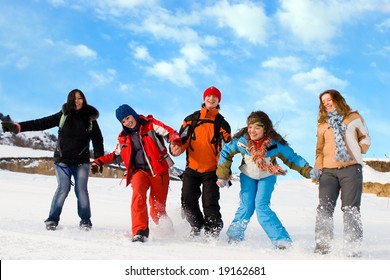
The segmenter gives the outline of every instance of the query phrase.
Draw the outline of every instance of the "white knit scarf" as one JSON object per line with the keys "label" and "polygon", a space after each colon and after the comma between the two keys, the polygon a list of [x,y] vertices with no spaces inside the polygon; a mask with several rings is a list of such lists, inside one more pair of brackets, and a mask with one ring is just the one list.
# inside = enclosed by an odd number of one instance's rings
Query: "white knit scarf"
{"label": "white knit scarf", "polygon": [[328,117],[327,122],[331,127],[333,129],[335,142],[336,144],[336,160],[342,162],[348,161],[352,160],[352,157],[348,154],[344,140],[344,136],[346,128],[346,126],[343,122],[343,116],[337,113],[336,109],[334,109],[334,110],[328,113]]}

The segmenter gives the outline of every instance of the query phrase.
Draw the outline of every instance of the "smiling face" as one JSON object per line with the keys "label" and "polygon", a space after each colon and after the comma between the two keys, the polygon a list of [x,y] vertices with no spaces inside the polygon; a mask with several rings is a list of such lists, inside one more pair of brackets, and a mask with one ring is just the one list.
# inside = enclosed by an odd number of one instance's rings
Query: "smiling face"
{"label": "smiling face", "polygon": [[132,129],[136,126],[137,122],[133,116],[131,115],[130,115],[126,117],[121,121],[122,125],[130,129]]}
{"label": "smiling face", "polygon": [[322,106],[323,105],[325,109],[328,113],[334,110],[335,108],[335,106],[331,95],[327,93],[321,97]]}
{"label": "smiling face", "polygon": [[205,105],[206,109],[210,110],[216,108],[218,106],[219,102],[219,100],[217,96],[213,95],[207,95],[204,100]]}
{"label": "smiling face", "polygon": [[255,123],[256,124],[249,124],[248,127],[248,134],[251,140],[259,140],[263,138],[265,134],[265,131],[264,126],[260,125]]}
{"label": "smiling face", "polygon": [[83,107],[84,101],[84,100],[80,93],[79,92],[75,92],[75,110],[79,110]]}

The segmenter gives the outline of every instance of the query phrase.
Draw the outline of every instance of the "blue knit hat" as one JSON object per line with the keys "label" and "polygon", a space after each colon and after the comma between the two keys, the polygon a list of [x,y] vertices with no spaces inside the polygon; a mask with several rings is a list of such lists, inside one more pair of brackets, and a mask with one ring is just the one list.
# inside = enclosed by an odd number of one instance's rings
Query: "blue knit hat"
{"label": "blue knit hat", "polygon": [[118,121],[122,123],[122,120],[128,116],[131,115],[134,117],[137,122],[139,121],[139,117],[135,110],[128,105],[126,104],[124,104],[120,106],[116,109],[116,116],[118,120]]}

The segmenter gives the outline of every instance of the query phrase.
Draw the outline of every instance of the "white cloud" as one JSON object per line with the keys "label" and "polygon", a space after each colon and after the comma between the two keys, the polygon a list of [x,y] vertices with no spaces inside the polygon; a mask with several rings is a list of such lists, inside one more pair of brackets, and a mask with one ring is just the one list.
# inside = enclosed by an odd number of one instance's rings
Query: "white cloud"
{"label": "white cloud", "polygon": [[155,17],[150,17],[143,21],[142,26],[128,26],[133,30],[141,32],[145,32],[145,31],[150,33],[157,38],[168,40],[172,40],[175,42],[185,43],[190,42],[194,42],[199,41],[198,34],[192,29],[184,25],[178,26],[174,25],[167,19],[162,19],[157,16],[153,16]]}
{"label": "white cloud", "polygon": [[243,38],[254,44],[265,44],[267,37],[268,20],[266,15],[262,6],[249,2],[237,4],[230,4],[227,0],[223,0],[218,2],[215,6],[206,9],[205,12],[210,19],[216,18],[216,19],[220,27],[230,27],[238,37]]}
{"label": "white cloud", "polygon": [[110,83],[115,79],[116,75],[116,71],[113,69],[107,69],[105,73],[94,71],[90,71],[88,72],[89,76],[93,79],[93,85],[96,86],[102,86],[106,85]]}
{"label": "white cloud", "polygon": [[162,79],[168,80],[177,85],[182,86],[187,86],[192,85],[192,80],[189,72],[197,72],[210,75],[214,73],[214,63],[208,63],[212,66],[207,67],[202,64],[203,62],[208,61],[208,57],[202,48],[198,44],[194,43],[195,44],[187,44],[180,49],[181,56],[173,59],[171,62],[165,61],[161,61],[155,64],[149,69],[149,73]]}
{"label": "white cloud", "polygon": [[81,44],[77,45],[68,45],[68,51],[73,54],[80,57],[87,58],[95,58],[97,57],[97,53],[96,52],[85,45]]}
{"label": "white cloud", "polygon": [[131,85],[123,83],[119,83],[118,90],[121,92],[128,92],[134,88]]}
{"label": "white cloud", "polygon": [[281,0],[281,6],[277,14],[277,18],[282,26],[291,33],[306,46],[312,45],[314,44],[317,49],[327,49],[332,39],[340,34],[342,25],[350,19],[355,10],[352,2],[325,1],[287,0]]}
{"label": "white cloud", "polygon": [[266,110],[270,112],[275,111],[293,111],[295,107],[296,103],[295,99],[293,98],[291,94],[286,91],[282,91],[284,92],[274,92],[266,94],[258,101],[256,103],[257,107],[260,108],[266,108]]}
{"label": "white cloud", "polygon": [[272,57],[262,63],[261,66],[265,68],[278,69],[290,71],[294,72],[300,70],[302,62],[301,62],[300,58],[291,56],[286,56],[288,57]]}
{"label": "white cloud", "polygon": [[200,61],[207,60],[208,57],[207,56],[204,52],[204,50],[197,44],[186,44],[180,51],[180,52],[188,63],[192,65],[197,65]]}
{"label": "white cloud", "polygon": [[319,93],[329,88],[344,88],[347,84],[347,82],[340,79],[334,76],[326,70],[320,67],[318,67],[313,69],[309,72],[301,73],[296,74],[292,76],[291,81],[304,89],[317,95]]}
{"label": "white cloud", "polygon": [[147,48],[148,47],[140,46],[134,48],[134,57],[139,60],[149,61],[153,60],[152,59]]}
{"label": "white cloud", "polygon": [[218,45],[218,39],[214,36],[210,35],[206,35],[202,40],[202,44],[206,46],[214,47]]}
{"label": "white cloud", "polygon": [[149,69],[149,73],[160,78],[168,80],[175,84],[179,86],[184,86],[193,85],[190,77],[188,74],[188,63],[184,59],[180,58],[175,58],[177,59],[173,59],[172,63],[167,62],[163,61],[157,63]]}

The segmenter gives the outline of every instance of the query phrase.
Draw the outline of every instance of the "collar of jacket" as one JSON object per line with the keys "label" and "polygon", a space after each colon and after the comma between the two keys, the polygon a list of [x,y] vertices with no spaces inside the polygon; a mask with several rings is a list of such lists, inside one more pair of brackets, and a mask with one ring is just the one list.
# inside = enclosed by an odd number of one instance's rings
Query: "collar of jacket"
{"label": "collar of jacket", "polygon": [[219,109],[216,108],[208,110],[205,106],[202,106],[201,110],[200,111],[200,119],[215,119],[216,115],[219,113]]}

